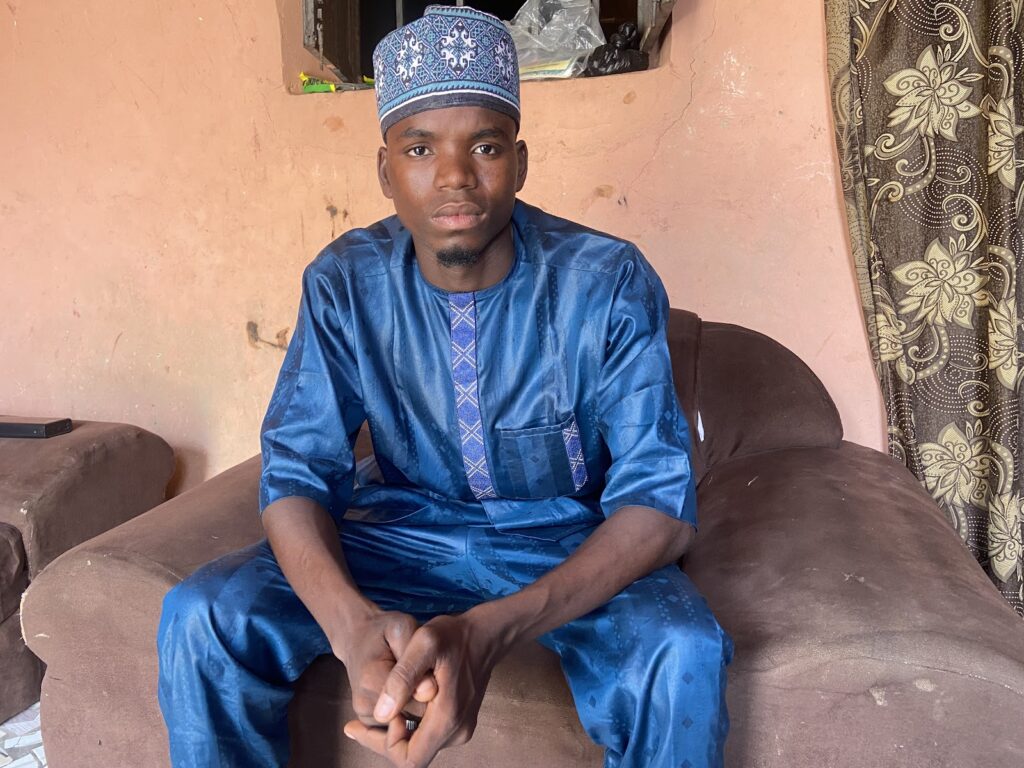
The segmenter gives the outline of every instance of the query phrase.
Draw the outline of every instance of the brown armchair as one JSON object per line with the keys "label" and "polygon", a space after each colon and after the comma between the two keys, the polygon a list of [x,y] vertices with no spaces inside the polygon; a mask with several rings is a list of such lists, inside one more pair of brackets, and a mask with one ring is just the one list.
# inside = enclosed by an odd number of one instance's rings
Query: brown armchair
{"label": "brown armchair", "polygon": [[[772,340],[742,327],[702,322],[694,314],[673,310],[669,335],[677,385],[694,437],[701,531],[684,566],[737,644],[727,692],[732,722],[726,761],[735,768],[786,768],[1005,765],[1012,755],[1024,761],[1024,625],[993,588],[935,505],[906,469],[881,453],[843,441],[838,413],[823,386],[797,357]],[[53,768],[168,765],[166,735],[157,706],[156,629],[164,593],[205,561],[258,540],[257,491],[259,458],[253,458],[173,500],[69,552],[46,571],[27,592],[23,619],[31,647],[49,666],[43,686],[42,733]],[[435,765],[497,768],[599,766],[602,758],[580,726],[555,655],[530,643],[496,668],[472,743],[442,753]],[[349,715],[347,681],[340,663],[324,656],[302,676],[290,714],[294,766],[384,766],[341,735]]]}

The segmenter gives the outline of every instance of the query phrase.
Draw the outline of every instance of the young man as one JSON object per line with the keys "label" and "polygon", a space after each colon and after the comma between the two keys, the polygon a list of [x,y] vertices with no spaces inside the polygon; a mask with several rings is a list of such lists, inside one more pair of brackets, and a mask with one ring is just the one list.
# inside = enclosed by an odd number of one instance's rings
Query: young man
{"label": "young man", "polygon": [[[728,725],[723,691],[732,644],[676,562],[694,538],[695,502],[687,428],[677,402],[666,341],[667,297],[656,274],[633,245],[543,213],[516,200],[527,174],[527,145],[519,140],[519,86],[514,44],[498,19],[471,9],[432,6],[423,17],[387,36],[374,54],[383,146],[377,159],[380,184],[398,216],[346,234],[327,247],[305,272],[298,323],[264,422],[261,504],[267,541],[208,564],[168,594],[160,627],[160,694],[174,766],[284,766],[288,756],[286,714],[294,682],[317,656],[332,653],[346,664],[357,716],[344,733],[399,766],[425,768],[440,749],[469,740],[492,668],[514,643],[535,638],[560,655],[583,726],[606,751],[606,767],[655,768],[719,766]],[[376,460],[356,467],[352,445],[364,420],[369,426]]]}

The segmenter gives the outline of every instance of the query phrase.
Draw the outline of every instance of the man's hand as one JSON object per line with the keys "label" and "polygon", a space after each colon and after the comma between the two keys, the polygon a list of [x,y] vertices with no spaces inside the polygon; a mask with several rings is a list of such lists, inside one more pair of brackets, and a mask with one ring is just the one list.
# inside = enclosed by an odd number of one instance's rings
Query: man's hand
{"label": "man's hand", "polygon": [[[389,673],[374,711],[374,718],[388,728],[371,728],[357,720],[345,724],[346,735],[383,756],[401,768],[426,768],[441,748],[467,742],[474,732],[481,702],[494,665],[515,643],[533,639],[602,605],[634,581],[680,558],[692,542],[695,531],[691,525],[650,508],[635,506],[620,509],[603,523],[562,563],[516,594],[480,604],[460,616],[439,616],[417,629]],[[406,731],[402,709],[407,707],[416,686],[432,670],[437,692],[427,704],[421,723],[411,735]]]}
{"label": "man's hand", "polygon": [[[418,627],[416,620],[409,615],[397,612],[374,612],[356,622],[340,637],[330,637],[334,655],[344,663],[351,687],[353,707],[360,722],[368,726],[379,726],[380,722],[374,718],[374,708],[397,661],[404,654]],[[432,676],[426,673],[416,679],[407,703],[403,704],[405,713],[419,717],[424,714],[424,704],[435,696],[437,689]]]}
{"label": "man's hand", "polygon": [[[494,666],[507,650],[498,625],[476,621],[474,611],[462,615],[437,617],[415,631],[384,683],[382,692],[373,711],[377,723],[387,723],[387,729],[367,727],[366,720],[353,721],[345,725],[346,735],[403,768],[426,768],[441,748],[466,743],[475,730],[479,709]],[[403,712],[410,713],[411,699],[423,700],[420,683],[432,670],[437,692],[429,698],[419,726],[411,735],[407,732]]]}
{"label": "man's hand", "polygon": [[[345,664],[351,687],[354,709],[362,721],[373,723],[372,709],[395,662],[404,652],[417,627],[415,619],[402,613],[381,611],[378,606],[363,596],[348,571],[335,524],[325,510],[312,500],[299,497],[285,497],[268,506],[263,515],[263,524],[275,555],[288,581],[327,636],[334,654]],[[437,691],[432,677],[417,680],[416,701],[410,707],[409,713],[418,715],[423,711],[422,702],[429,701]]]}

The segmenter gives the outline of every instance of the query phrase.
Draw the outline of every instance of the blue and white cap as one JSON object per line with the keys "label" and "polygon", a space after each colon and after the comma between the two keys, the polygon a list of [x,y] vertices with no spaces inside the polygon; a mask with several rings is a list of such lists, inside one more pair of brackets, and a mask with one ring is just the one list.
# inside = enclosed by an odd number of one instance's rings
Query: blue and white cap
{"label": "blue and white cap", "polygon": [[375,88],[382,135],[395,123],[418,112],[454,106],[482,106],[504,113],[520,124],[519,70],[515,44],[504,24],[495,16],[467,7],[431,5],[427,7],[424,16],[391,32],[380,41],[373,55]]}

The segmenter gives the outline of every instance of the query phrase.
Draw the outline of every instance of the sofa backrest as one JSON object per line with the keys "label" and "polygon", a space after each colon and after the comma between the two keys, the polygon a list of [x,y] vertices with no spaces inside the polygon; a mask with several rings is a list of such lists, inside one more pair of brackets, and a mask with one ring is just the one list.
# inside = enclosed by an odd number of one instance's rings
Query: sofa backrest
{"label": "sofa backrest", "polygon": [[710,467],[735,457],[790,447],[835,447],[842,441],[842,425],[837,409],[821,382],[802,360],[779,343],[760,333],[740,326],[703,321],[691,312],[673,309],[670,314],[668,336],[677,391],[690,426],[694,449],[694,467],[698,482]]}

